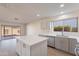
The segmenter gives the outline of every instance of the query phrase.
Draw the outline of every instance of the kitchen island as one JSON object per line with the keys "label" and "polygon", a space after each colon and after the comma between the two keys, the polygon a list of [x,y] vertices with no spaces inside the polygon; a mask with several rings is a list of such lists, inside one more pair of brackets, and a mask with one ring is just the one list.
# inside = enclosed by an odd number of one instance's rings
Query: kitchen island
{"label": "kitchen island", "polygon": [[23,56],[47,56],[47,38],[36,36],[22,36],[20,37],[16,37],[17,42],[16,47],[16,51],[18,55]]}

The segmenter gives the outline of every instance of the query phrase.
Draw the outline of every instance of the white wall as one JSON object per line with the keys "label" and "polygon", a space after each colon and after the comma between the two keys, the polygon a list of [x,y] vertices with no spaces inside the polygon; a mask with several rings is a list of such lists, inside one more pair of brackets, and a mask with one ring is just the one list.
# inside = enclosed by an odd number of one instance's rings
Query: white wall
{"label": "white wall", "polygon": [[33,22],[32,22],[28,24],[27,25],[26,27],[27,31],[27,35],[37,35],[41,32],[41,28],[40,21],[35,21]]}
{"label": "white wall", "polygon": [[48,26],[48,19],[46,18],[38,20],[28,23],[26,27],[27,31],[26,30],[27,34],[28,35],[39,35],[41,33],[48,33],[49,32],[48,29],[49,29]]}

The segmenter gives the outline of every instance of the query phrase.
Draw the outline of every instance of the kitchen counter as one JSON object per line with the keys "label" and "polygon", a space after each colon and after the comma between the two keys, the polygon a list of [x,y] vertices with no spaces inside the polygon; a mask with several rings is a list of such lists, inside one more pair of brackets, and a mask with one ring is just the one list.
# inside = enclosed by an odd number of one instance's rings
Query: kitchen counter
{"label": "kitchen counter", "polygon": [[68,38],[72,38],[76,39],[79,44],[79,37],[75,36],[68,36]]}
{"label": "kitchen counter", "polygon": [[43,33],[38,35],[43,36],[48,36],[46,37],[50,36],[48,37],[56,36],[56,35],[48,33]]}
{"label": "kitchen counter", "polygon": [[19,37],[16,37],[17,41],[16,50],[17,54],[21,55],[22,56],[47,56],[47,38],[36,36],[23,36]]}
{"label": "kitchen counter", "polygon": [[20,40],[28,45],[31,45],[29,46],[36,44],[45,40],[47,40],[47,38],[43,37],[34,36],[30,35],[32,36],[24,36],[16,37],[17,40]]}
{"label": "kitchen counter", "polygon": [[61,37],[68,38],[72,38],[77,40],[78,43],[79,41],[79,37],[77,36],[68,36],[56,35],[50,33],[46,34],[48,33],[44,34],[40,34],[38,35],[49,37]]}

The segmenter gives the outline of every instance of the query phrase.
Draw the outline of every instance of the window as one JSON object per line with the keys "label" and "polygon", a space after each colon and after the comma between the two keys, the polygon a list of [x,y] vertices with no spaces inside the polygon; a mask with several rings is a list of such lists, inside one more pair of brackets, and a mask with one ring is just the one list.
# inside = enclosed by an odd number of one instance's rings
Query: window
{"label": "window", "polygon": [[64,31],[69,32],[77,32],[78,30],[78,25],[77,20],[78,22],[77,18],[70,18],[72,19],[64,20],[63,23],[64,27]]}
{"label": "window", "polygon": [[78,32],[78,19],[76,18],[68,18],[70,19],[59,20],[51,22],[49,22],[49,26],[50,24],[49,28],[50,26],[50,30],[57,31],[72,32]]}
{"label": "window", "polygon": [[1,35],[4,36],[5,32],[5,28],[2,24],[1,26]]}
{"label": "window", "polygon": [[20,27],[13,27],[13,35],[20,35],[21,31],[20,32]]}
{"label": "window", "polygon": [[63,31],[63,21],[54,21],[54,31]]}
{"label": "window", "polygon": [[5,26],[4,29],[4,34],[5,36],[10,35],[12,35],[12,27],[10,26]]}
{"label": "window", "polygon": [[53,22],[49,22],[48,24],[49,30],[53,31]]}
{"label": "window", "polygon": [[1,35],[1,31],[2,33],[1,29],[1,25],[0,28],[0,37]]}
{"label": "window", "polygon": [[2,24],[1,29],[2,36],[15,36],[16,34],[16,36],[21,34],[21,31],[20,26],[13,26],[3,25]]}

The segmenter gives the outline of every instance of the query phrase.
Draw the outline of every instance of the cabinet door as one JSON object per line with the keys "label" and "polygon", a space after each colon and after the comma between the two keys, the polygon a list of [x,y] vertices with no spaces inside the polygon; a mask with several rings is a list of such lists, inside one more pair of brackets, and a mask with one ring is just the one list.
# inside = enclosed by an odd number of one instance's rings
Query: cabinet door
{"label": "cabinet door", "polygon": [[55,41],[55,38],[53,37],[49,37],[48,41],[48,45],[52,47],[54,47],[55,43],[54,39]]}
{"label": "cabinet door", "polygon": [[66,38],[62,37],[61,42],[61,50],[68,52],[69,48],[69,42],[68,38]]}
{"label": "cabinet door", "polygon": [[70,40],[70,44],[68,45],[70,45],[69,50],[70,53],[74,54],[74,49],[76,48],[77,40],[75,39],[71,39],[73,38],[69,39]]}
{"label": "cabinet door", "polygon": [[68,38],[60,37],[56,37],[55,40],[55,46],[56,48],[61,50],[66,51],[68,52],[69,50],[69,42]]}
{"label": "cabinet door", "polygon": [[16,42],[17,40],[16,47],[16,51],[18,55],[22,55],[22,42],[21,41],[17,39]]}
{"label": "cabinet door", "polygon": [[59,37],[55,37],[55,48],[60,49],[61,49],[61,39],[63,38]]}

